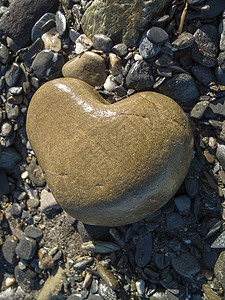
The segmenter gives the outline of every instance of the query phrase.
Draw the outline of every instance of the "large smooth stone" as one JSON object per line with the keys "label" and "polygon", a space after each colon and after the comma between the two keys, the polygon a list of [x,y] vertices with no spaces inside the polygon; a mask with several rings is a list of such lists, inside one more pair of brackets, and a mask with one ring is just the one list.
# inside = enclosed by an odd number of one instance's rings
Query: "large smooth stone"
{"label": "large smooth stone", "polygon": [[27,132],[30,143],[45,174],[46,180],[55,198],[66,212],[84,223],[93,225],[116,226],[135,222],[154,212],[166,203],[178,189],[187,174],[193,152],[193,135],[188,119],[182,109],[172,100],[166,96],[152,92],[140,92],[116,103],[110,104],[100,96],[96,90],[86,83],[77,79],[67,78],[60,78],[46,83],[38,89],[32,99],[28,110],[27,121]]}
{"label": "large smooth stone", "polygon": [[129,47],[137,46],[138,39],[140,38],[142,33],[148,28],[151,22],[166,6],[169,2],[169,0],[149,0],[145,1],[141,0],[123,0],[122,2],[119,0],[94,0],[90,6],[86,10],[82,17],[81,24],[83,31],[91,40],[95,34],[103,34],[111,38],[115,44],[116,43],[124,42]]}
{"label": "large smooth stone", "polygon": [[93,52],[88,51],[83,54],[83,55],[79,57],[79,56],[69,61],[63,66],[62,71],[63,76],[66,77],[76,78],[84,81],[93,86],[103,85],[105,81],[107,76],[106,73],[106,66],[103,58],[99,55]]}

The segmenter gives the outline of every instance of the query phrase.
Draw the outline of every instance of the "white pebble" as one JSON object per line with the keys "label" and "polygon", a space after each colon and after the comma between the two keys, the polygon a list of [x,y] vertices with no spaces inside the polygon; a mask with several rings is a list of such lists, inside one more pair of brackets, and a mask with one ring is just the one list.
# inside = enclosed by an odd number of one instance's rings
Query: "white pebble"
{"label": "white pebble", "polygon": [[113,76],[114,75],[109,75],[106,79],[105,83],[104,84],[104,89],[108,91],[112,91],[117,85],[118,87],[118,84],[115,80]]}
{"label": "white pebble", "polygon": [[135,62],[136,61],[140,61],[144,59],[143,58],[140,54],[135,54],[134,57]]}
{"label": "white pebble", "polygon": [[5,283],[6,287],[8,287],[12,285],[15,281],[15,278],[13,277],[8,277],[5,279]]}
{"label": "white pebble", "polygon": [[23,180],[27,179],[29,175],[28,176],[28,171],[24,171],[21,175],[21,177]]}
{"label": "white pebble", "polygon": [[141,279],[137,281],[136,284],[137,291],[140,295],[144,295],[145,291],[145,282]]}

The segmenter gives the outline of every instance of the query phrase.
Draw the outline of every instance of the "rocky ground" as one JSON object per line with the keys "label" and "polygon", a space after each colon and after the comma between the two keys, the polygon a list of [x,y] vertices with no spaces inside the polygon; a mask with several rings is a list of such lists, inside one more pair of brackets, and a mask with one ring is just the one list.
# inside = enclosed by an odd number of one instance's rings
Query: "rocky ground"
{"label": "rocky ground", "polygon": [[[106,299],[224,299],[225,279],[225,239],[224,228],[225,210],[225,120],[225,0],[151,1],[121,1],[86,0],[56,1],[6,1],[2,0],[0,10],[0,31],[1,35],[0,52],[0,127],[1,147],[0,170],[0,280],[1,286],[0,299],[40,299]],[[189,116],[195,137],[195,150],[189,173],[180,188],[171,200],[156,213],[134,224],[112,228],[107,228],[88,226],[74,219],[61,210],[50,191],[26,136],[26,112],[33,94],[44,82],[62,76],[62,66],[69,60],[84,53],[87,57],[73,69],[86,81],[90,80],[82,64],[93,63],[93,75],[97,90],[112,104],[138,91],[149,90],[160,92],[173,98]],[[95,52],[97,58],[91,61],[89,51]],[[94,35],[100,33],[108,35],[111,39]],[[96,67],[101,59],[101,73]]]}

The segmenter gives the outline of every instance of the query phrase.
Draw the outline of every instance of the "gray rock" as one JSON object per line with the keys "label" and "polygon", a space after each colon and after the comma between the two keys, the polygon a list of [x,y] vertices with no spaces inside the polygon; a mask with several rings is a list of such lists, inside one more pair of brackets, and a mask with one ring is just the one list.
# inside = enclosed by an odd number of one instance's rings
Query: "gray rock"
{"label": "gray rock", "polygon": [[166,217],[167,228],[171,230],[178,229],[182,228],[182,227],[184,224],[183,217],[177,213],[173,212],[173,213],[168,214]]}
{"label": "gray rock", "polygon": [[22,211],[22,209],[19,203],[13,203],[11,211],[11,215],[14,217],[19,217],[21,215]]}
{"label": "gray rock", "polygon": [[26,65],[30,67],[32,64],[34,57],[43,49],[44,45],[44,43],[42,39],[41,38],[37,38],[35,41],[27,50],[22,56],[22,60],[26,63]]}
{"label": "gray rock", "polygon": [[116,300],[117,298],[117,296],[115,292],[108,286],[104,283],[102,283],[100,282],[98,290],[99,295],[103,298],[101,299],[108,300]]}
{"label": "gray rock", "polygon": [[66,18],[64,14],[60,11],[57,11],[55,16],[56,26],[57,31],[61,37],[62,36],[65,34],[66,30]]}
{"label": "gray rock", "polygon": [[221,35],[220,36],[220,42],[219,46],[221,51],[225,51],[225,19],[223,19],[220,24],[219,27],[219,31]]}
{"label": "gray rock", "polygon": [[96,50],[100,50],[105,52],[109,52],[111,50],[113,43],[111,39],[111,38],[108,37],[102,34],[96,34],[93,36],[92,43],[93,41],[93,46]]}
{"label": "gray rock", "polygon": [[185,213],[189,212],[191,207],[191,201],[189,197],[185,195],[183,195],[176,197],[174,200],[175,204],[177,208],[180,212]]}
{"label": "gray rock", "polygon": [[64,63],[64,59],[62,54],[60,53],[54,53],[50,50],[43,50],[37,55],[33,61],[32,66],[34,72],[38,78],[43,78],[51,80],[52,79],[59,77],[61,74],[62,67]]}
{"label": "gray rock", "polygon": [[146,266],[150,261],[152,253],[152,233],[149,231],[147,231],[140,235],[139,234],[139,238],[137,242],[135,254],[135,261],[138,266],[141,267],[141,268]]}
{"label": "gray rock", "polygon": [[139,0],[134,3],[132,0],[127,0],[123,1],[123,5],[121,5],[121,1],[118,0],[106,3],[104,0],[95,0],[86,10],[82,18],[81,23],[82,28],[85,34],[92,39],[94,35],[100,33],[108,36],[116,43],[122,42],[131,47],[136,46],[141,33],[142,33],[154,17],[158,15],[169,1],[165,0],[159,1],[153,0],[143,1]]}
{"label": "gray rock", "polygon": [[27,203],[28,208],[37,208],[40,204],[40,203],[39,199],[35,198],[30,198],[32,199],[28,199],[26,205]]}
{"label": "gray rock", "polygon": [[9,59],[9,53],[8,49],[4,44],[0,43],[0,62],[3,64],[7,64],[7,63]]}
{"label": "gray rock", "polygon": [[189,75],[185,73],[179,73],[181,74],[176,74],[171,78],[162,83],[159,87],[159,91],[164,94],[170,97],[176,101],[180,104],[190,104],[199,97],[199,92],[196,86],[194,79]]}
{"label": "gray rock", "polygon": [[216,77],[220,83],[220,84],[225,85],[225,71],[224,71],[219,67],[218,66],[215,70],[215,73]]}
{"label": "gray rock", "polygon": [[154,83],[154,79],[152,75],[151,67],[147,62],[143,61],[138,61],[133,64],[132,65],[126,77],[126,84],[128,88],[132,88],[136,90],[137,91],[147,90],[151,89]]}
{"label": "gray rock", "polygon": [[43,28],[44,24],[51,20],[55,20],[55,14],[48,12],[41,16],[41,17],[33,26],[31,33],[31,38],[34,43],[38,38],[40,38],[46,32]]}
{"label": "gray rock", "polygon": [[220,52],[218,58],[217,57],[219,67],[224,71],[225,71],[225,52]]}
{"label": "gray rock", "polygon": [[40,239],[43,235],[43,234],[42,230],[32,225],[30,225],[26,227],[24,231],[25,235],[28,237],[35,239]]}
{"label": "gray rock", "polygon": [[17,63],[13,63],[12,65],[6,73],[5,76],[5,80],[6,84],[10,87],[15,86],[17,81],[18,81],[20,74],[21,74],[21,70],[18,64]]}
{"label": "gray rock", "polygon": [[160,269],[161,270],[165,269],[168,265],[169,267],[170,262],[170,258],[167,254],[167,256],[163,253],[156,253],[155,256],[155,261],[156,267]]}
{"label": "gray rock", "polygon": [[201,101],[199,102],[195,105],[191,111],[191,116],[196,119],[201,119],[203,116],[206,110],[210,104],[210,102],[208,101]]}
{"label": "gray rock", "polygon": [[223,116],[225,116],[225,97],[221,97],[223,98],[219,98],[214,101],[210,103],[205,113],[205,116],[208,118],[212,118],[218,115]]}
{"label": "gray rock", "polygon": [[76,31],[76,30],[72,28],[72,29],[69,30],[69,36],[72,42],[75,43],[75,42],[80,35],[80,33]]}
{"label": "gray rock", "polygon": [[1,131],[1,136],[5,137],[10,135],[12,133],[13,127],[11,122],[7,120],[5,122],[4,120],[1,124],[1,129],[0,133]]}
{"label": "gray rock", "polygon": [[148,30],[146,34],[148,39],[154,44],[160,44],[160,45],[168,41],[169,37],[169,36],[165,30],[160,27],[153,26]]}
{"label": "gray rock", "polygon": [[216,239],[213,243],[212,242],[211,248],[225,248],[225,231],[223,231]]}
{"label": "gray rock", "polygon": [[10,119],[11,121],[11,119],[15,120],[19,115],[20,109],[19,111],[19,106],[15,104],[11,104],[8,102],[6,102],[5,106],[8,119]]}
{"label": "gray rock", "polygon": [[33,289],[34,290],[38,288],[38,278],[35,272],[28,268],[24,270],[20,269],[21,268],[17,265],[15,268],[14,272],[16,280],[18,284],[26,293],[30,293]]}
{"label": "gray rock", "polygon": [[29,177],[34,184],[40,187],[40,186],[44,186],[45,184],[44,174],[43,173],[40,166],[38,165],[35,157],[32,157],[31,163],[30,164],[28,168],[28,171]]}
{"label": "gray rock", "polygon": [[[1,30],[0,31],[1,35],[5,34],[5,35],[10,37],[19,48],[21,48],[27,44],[30,39],[30,33],[32,28],[35,23],[43,14],[51,9],[54,5],[58,5],[56,0],[41,0],[37,2],[30,0],[24,0],[22,1],[13,1],[9,7],[9,9],[3,15],[0,21],[0,26]],[[26,12],[26,17],[24,17],[24,12]]]}
{"label": "gray rock", "polygon": [[161,49],[161,45],[155,44],[154,44],[148,39],[147,35],[148,31],[146,32],[145,32],[140,41],[139,46],[139,52],[141,56],[145,59],[149,59],[157,55]]}
{"label": "gray rock", "polygon": [[[2,246],[2,253],[7,262],[11,264],[14,264],[16,256],[15,254],[17,243],[17,238],[14,236],[10,236],[10,237],[6,239],[6,240]],[[0,298],[1,300],[1,296]]]}
{"label": "gray rock", "polygon": [[24,236],[24,237],[21,238],[16,248],[16,254],[21,258],[27,260],[32,259],[35,253],[36,249],[36,241],[34,239],[30,238]]}
{"label": "gray rock", "polygon": [[216,152],[216,156],[223,168],[225,171],[225,145],[219,144],[218,144]]}
{"label": "gray rock", "polygon": [[191,33],[187,32],[183,32],[182,34],[178,36],[178,37],[174,42],[173,40],[172,46],[178,49],[179,50],[183,50],[190,47],[194,44],[194,37]]}
{"label": "gray rock", "polygon": [[126,56],[128,53],[128,49],[126,45],[122,43],[118,43],[120,44],[115,44],[117,45],[113,46],[111,50],[118,56],[122,58]]}
{"label": "gray rock", "polygon": [[47,190],[43,189],[41,193],[41,200],[40,198],[41,203],[40,210],[43,212],[45,212],[52,209],[60,209],[60,207],[58,203],[56,201],[52,194],[53,193],[48,192]]}
{"label": "gray rock", "polygon": [[185,277],[189,277],[193,275],[194,275],[200,271],[200,266],[198,262],[195,257],[188,253],[182,253],[181,255],[172,259],[172,266],[176,272]]}
{"label": "gray rock", "polygon": [[191,68],[191,71],[196,80],[198,80],[202,85],[207,86],[212,80],[213,82],[213,78],[211,69],[200,65],[196,65]]}
{"label": "gray rock", "polygon": [[217,58],[218,44],[219,42],[217,29],[215,26],[211,25],[203,25],[201,28],[197,29],[195,33],[194,34],[195,42],[192,49],[192,58],[200,64],[207,67],[212,67],[216,65],[217,63]]}

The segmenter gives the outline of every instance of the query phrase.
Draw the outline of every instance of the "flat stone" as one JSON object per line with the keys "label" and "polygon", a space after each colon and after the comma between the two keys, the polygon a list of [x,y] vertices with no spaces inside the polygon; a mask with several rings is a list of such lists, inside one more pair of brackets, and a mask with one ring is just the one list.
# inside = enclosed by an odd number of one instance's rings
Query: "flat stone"
{"label": "flat stone", "polygon": [[75,58],[69,61],[64,65],[62,69],[62,73],[64,77],[76,78],[84,81],[93,86],[99,86],[103,84],[105,82],[106,78],[106,68],[104,60],[101,56],[93,52],[87,51],[80,57]]}
{"label": "flat stone", "polygon": [[147,35],[148,31],[146,32],[145,32],[140,41],[139,46],[139,52],[143,59],[149,59],[155,56],[159,53],[161,49],[161,45],[152,43],[148,38]]}
{"label": "flat stone", "polygon": [[64,14],[60,11],[57,11],[55,16],[56,26],[57,31],[61,37],[62,36],[65,34],[66,30],[66,18]]}
{"label": "flat stone", "polygon": [[46,211],[50,209],[59,209],[59,206],[54,197],[52,194],[53,193],[48,192],[47,190],[43,189],[41,193],[40,201],[41,201],[40,209],[42,212]]}
{"label": "flat stone", "polygon": [[152,253],[152,234],[150,231],[146,231],[146,232],[140,235],[139,234],[139,238],[137,242],[135,254],[135,261],[138,266],[141,267],[141,268],[146,266],[150,261]]}
{"label": "flat stone", "polygon": [[190,104],[192,103],[199,97],[199,93],[194,80],[191,76],[185,73],[179,73],[181,74],[176,74],[171,78],[167,80],[158,87],[159,91],[164,94],[170,97],[176,101],[180,104]]}
{"label": "flat stone", "polygon": [[133,63],[126,77],[126,84],[128,88],[131,88],[136,90],[137,91],[147,90],[151,89],[154,83],[154,79],[152,75],[152,72],[150,64],[149,64],[145,61],[138,61],[134,63]]}
{"label": "flat stone", "polygon": [[223,168],[225,171],[225,145],[219,144],[218,145],[216,151],[216,156]]}
{"label": "flat stone", "polygon": [[[14,1],[10,4],[9,9],[5,12],[0,20],[0,26],[1,30],[0,31],[1,35],[5,34],[5,35],[10,37],[17,45],[20,49],[24,46],[29,42],[30,38],[30,33],[32,28],[35,23],[42,15],[50,10],[53,6],[57,6],[57,0],[41,0],[35,3],[31,0],[24,0],[22,1]],[[24,12],[26,12],[26,17],[24,17]]]}
{"label": "flat stone", "polygon": [[194,275],[200,271],[200,266],[196,258],[190,254],[188,253],[183,253],[180,255],[172,259],[172,266],[175,270],[176,272],[185,277],[188,277]]}
{"label": "flat stone", "polygon": [[225,248],[225,231],[223,231],[216,239],[213,243],[212,242],[211,248]]}
{"label": "flat stone", "polygon": [[111,49],[113,44],[112,40],[108,37],[102,34],[95,34],[93,37],[92,42],[93,40],[93,46],[96,50],[100,50],[105,52],[109,52]]}
{"label": "flat stone", "polygon": [[214,269],[214,273],[217,279],[222,286],[224,290],[225,288],[225,251],[222,251],[220,254],[218,259],[215,265]]}
{"label": "flat stone", "polygon": [[191,207],[191,201],[189,197],[185,195],[181,195],[181,196],[176,197],[174,200],[176,206],[179,211],[184,213],[185,212],[189,212]]}
{"label": "flat stone", "polygon": [[8,263],[13,264],[15,263],[16,253],[15,254],[17,243],[17,238],[14,236],[10,236],[4,243],[2,246],[2,253],[4,257]]}
{"label": "flat stone", "polygon": [[219,46],[221,51],[225,51],[225,19],[223,19],[220,24],[219,27],[219,31],[221,35],[220,36],[220,41]]}
{"label": "flat stone", "polygon": [[24,231],[25,235],[28,237],[35,239],[39,239],[41,238],[43,234],[42,230],[32,225],[30,225],[26,227]]}
{"label": "flat stone", "polygon": [[147,31],[146,35],[150,42],[152,42],[154,44],[160,44],[160,45],[168,41],[169,37],[169,36],[165,30],[160,27],[153,26]]}
{"label": "flat stone", "polygon": [[223,116],[225,116],[225,97],[221,97],[223,98],[219,98],[214,101],[210,103],[204,115],[208,118],[212,118],[218,115]]}
{"label": "flat stone", "polygon": [[203,116],[206,110],[210,104],[210,102],[208,101],[201,101],[199,102],[195,105],[191,111],[191,116],[196,119],[201,119]]}
{"label": "flat stone", "polygon": [[127,0],[123,1],[123,5],[121,5],[121,1],[117,0],[112,2],[108,1],[107,3],[103,0],[95,0],[86,10],[82,18],[81,23],[82,28],[85,34],[92,39],[95,34],[104,34],[111,38],[115,44],[122,42],[129,47],[137,46],[137,42],[140,37],[140,33],[144,31],[154,17],[158,15],[165,7],[169,1],[165,0],[160,1],[154,0],[149,0],[144,2],[141,0],[136,1],[135,3],[131,0]]}
{"label": "flat stone", "polygon": [[183,32],[182,34],[178,36],[178,37],[174,42],[173,40],[172,46],[178,49],[179,50],[183,50],[190,47],[194,44],[194,37],[191,33],[187,32]]}
{"label": "flat stone", "polygon": [[192,49],[192,58],[197,62],[202,65],[206,67],[214,67],[217,63],[217,58],[218,44],[219,42],[217,29],[215,26],[211,25],[203,25],[201,28],[197,29],[195,33],[194,34],[195,42]]}
{"label": "flat stone", "polygon": [[38,39],[42,37],[42,35],[46,32],[43,28],[43,25],[49,21],[51,20],[55,20],[55,14],[47,12],[42,16],[41,17],[34,25],[31,32],[31,38],[34,43],[37,39]]}
{"label": "flat stone", "polygon": [[220,83],[220,84],[225,85],[225,71],[224,71],[219,67],[218,66],[215,70],[215,74],[217,78]]}
{"label": "flat stone", "polygon": [[78,220],[91,225],[114,226],[131,223],[141,219],[151,214],[165,204],[177,190],[186,176],[193,153],[193,136],[189,122],[184,112],[174,101],[163,95],[151,92],[141,92],[114,104],[110,104],[99,95],[95,89],[84,82],[73,78],[62,78],[43,84],[35,94],[29,106],[27,118],[27,132],[30,143],[44,172],[47,183],[56,200],[60,203],[61,207]]}
{"label": "flat stone", "polygon": [[27,260],[32,259],[34,255],[36,250],[36,241],[34,239],[30,238],[24,236],[24,237],[21,238],[16,248],[16,254],[21,258]]}
{"label": "flat stone", "polygon": [[7,72],[6,71],[5,78],[6,84],[10,87],[15,86],[17,81],[18,80],[21,73],[21,70],[18,64],[17,63],[13,63],[12,65]]}
{"label": "flat stone", "polygon": [[28,268],[24,269],[26,270],[19,269],[21,268],[17,265],[15,268],[14,272],[16,280],[19,286],[27,293],[29,293],[33,290],[38,289],[38,278],[35,272]]}
{"label": "flat stone", "polygon": [[180,214],[173,212],[169,214],[166,217],[167,228],[171,230],[178,229],[182,228],[184,224],[183,218]]}
{"label": "flat stone", "polygon": [[125,57],[128,53],[128,49],[126,45],[122,43],[120,43],[112,47],[111,51],[112,49],[112,53],[113,52],[118,56],[122,58]]}
{"label": "flat stone", "polygon": [[196,65],[191,68],[191,71],[195,79],[199,81],[202,85],[207,86],[212,80],[213,82],[213,77],[211,69],[200,65]]}

